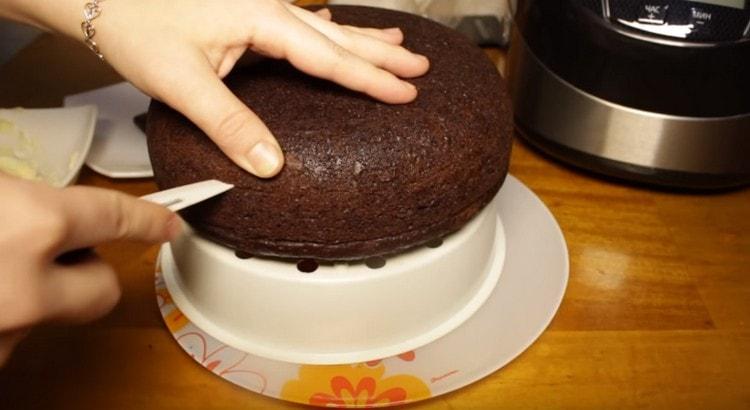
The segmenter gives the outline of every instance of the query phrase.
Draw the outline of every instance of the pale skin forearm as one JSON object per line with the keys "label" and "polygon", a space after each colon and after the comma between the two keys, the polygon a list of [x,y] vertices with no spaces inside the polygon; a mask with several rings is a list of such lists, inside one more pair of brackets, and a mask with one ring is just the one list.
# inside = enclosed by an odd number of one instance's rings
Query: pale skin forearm
{"label": "pale skin forearm", "polygon": [[82,20],[82,11],[86,0],[0,0],[0,17],[35,26],[47,31],[54,31],[75,38],[82,39],[80,24]]}

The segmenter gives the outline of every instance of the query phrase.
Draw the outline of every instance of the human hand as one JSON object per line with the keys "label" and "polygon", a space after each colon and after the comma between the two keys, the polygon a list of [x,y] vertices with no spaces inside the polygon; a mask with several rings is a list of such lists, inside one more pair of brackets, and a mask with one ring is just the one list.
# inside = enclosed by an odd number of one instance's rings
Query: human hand
{"label": "human hand", "polygon": [[118,192],[79,186],[56,190],[42,183],[23,181],[0,174],[0,240],[0,366],[4,363],[14,346],[31,326],[45,321],[79,323],[96,319],[109,311],[119,299],[120,289],[113,269],[92,252],[84,254],[78,261],[63,261],[60,256],[70,251],[86,248],[114,240],[134,240],[156,243],[169,240],[179,233],[181,223],[178,216],[165,208]]}
{"label": "human hand", "polygon": [[416,98],[417,88],[397,77],[416,77],[425,73],[430,65],[425,57],[414,54],[399,46],[403,39],[401,31],[397,28],[382,30],[338,25],[330,21],[330,12],[324,9],[316,13],[276,0],[233,1],[229,0],[131,0],[102,2],[102,13],[95,21],[97,42],[107,61],[126,78],[142,90],[181,112],[199,127],[239,166],[258,176],[270,177],[279,172],[283,164],[283,154],[276,140],[260,119],[221,82],[248,48],[269,57],[287,59],[297,68],[309,74],[330,80],[388,103],[406,103]]}

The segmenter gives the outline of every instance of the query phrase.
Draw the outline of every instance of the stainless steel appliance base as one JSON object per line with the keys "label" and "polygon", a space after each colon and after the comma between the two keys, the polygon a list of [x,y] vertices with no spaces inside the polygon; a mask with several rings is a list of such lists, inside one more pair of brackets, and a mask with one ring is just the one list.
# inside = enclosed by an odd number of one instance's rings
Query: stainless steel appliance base
{"label": "stainless steel appliance base", "polygon": [[510,52],[508,69],[509,85],[513,101],[516,120],[526,139],[558,159],[592,171],[620,178],[661,185],[694,188],[723,188],[750,183],[750,114],[709,118],[682,117],[639,110],[606,101],[577,89],[547,69],[530,50],[517,31]]}
{"label": "stainless steel appliance base", "polygon": [[713,174],[684,172],[640,166],[629,163],[608,159],[570,148],[526,129],[516,118],[516,125],[519,134],[525,142],[556,160],[580,169],[624,181],[669,188],[679,188],[693,190],[722,190],[742,187],[750,184],[750,174]]}

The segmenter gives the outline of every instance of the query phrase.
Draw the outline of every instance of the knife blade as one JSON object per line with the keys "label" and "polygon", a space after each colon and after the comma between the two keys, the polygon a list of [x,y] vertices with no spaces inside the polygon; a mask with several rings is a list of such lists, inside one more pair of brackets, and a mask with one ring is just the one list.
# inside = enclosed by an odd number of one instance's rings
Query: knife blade
{"label": "knife blade", "polygon": [[232,189],[234,185],[225,183],[221,181],[213,179],[214,180],[207,180],[185,185],[149,194],[139,198],[164,206],[173,211],[177,211],[218,195]]}

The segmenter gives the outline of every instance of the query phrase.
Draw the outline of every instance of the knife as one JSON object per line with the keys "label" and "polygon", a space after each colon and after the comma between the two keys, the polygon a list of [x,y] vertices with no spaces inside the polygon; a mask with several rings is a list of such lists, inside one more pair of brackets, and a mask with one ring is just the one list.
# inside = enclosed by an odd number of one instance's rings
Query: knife
{"label": "knife", "polygon": [[140,197],[141,199],[164,206],[173,211],[177,211],[218,195],[232,189],[234,185],[225,183],[221,181],[212,179],[185,185],[161,191]]}

